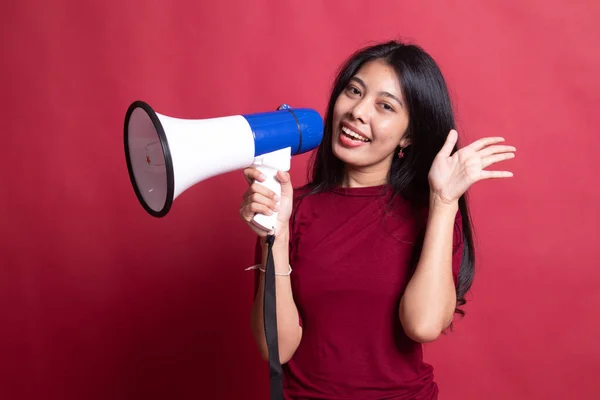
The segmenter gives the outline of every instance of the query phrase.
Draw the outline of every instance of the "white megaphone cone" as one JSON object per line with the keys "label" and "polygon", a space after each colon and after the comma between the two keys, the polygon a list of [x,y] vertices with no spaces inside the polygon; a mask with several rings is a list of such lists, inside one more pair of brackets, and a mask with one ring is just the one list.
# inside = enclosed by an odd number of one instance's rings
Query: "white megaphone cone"
{"label": "white megaphone cone", "polygon": [[[180,119],[158,114],[146,102],[136,101],[127,110],[124,129],[124,143],[128,171],[136,196],[146,211],[154,217],[163,217],[168,213],[174,200],[184,191],[197,183],[214,176],[255,165],[268,179],[261,183],[280,195],[281,187],[275,177],[277,170],[289,171],[291,156],[304,153],[317,147],[322,139],[323,123],[321,116],[313,109],[292,109],[283,105],[278,111],[195,120]],[[270,216],[257,214],[253,221],[267,231],[275,230],[276,213]]]}

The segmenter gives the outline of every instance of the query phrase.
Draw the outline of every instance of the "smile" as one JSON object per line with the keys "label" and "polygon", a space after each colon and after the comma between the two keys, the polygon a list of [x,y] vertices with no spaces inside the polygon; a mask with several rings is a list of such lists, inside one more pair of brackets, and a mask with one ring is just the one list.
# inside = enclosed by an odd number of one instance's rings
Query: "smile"
{"label": "smile", "polygon": [[342,126],[341,129],[342,133],[346,136],[353,140],[356,140],[364,142],[370,142],[370,139],[367,138],[353,131],[349,128],[345,126]]}

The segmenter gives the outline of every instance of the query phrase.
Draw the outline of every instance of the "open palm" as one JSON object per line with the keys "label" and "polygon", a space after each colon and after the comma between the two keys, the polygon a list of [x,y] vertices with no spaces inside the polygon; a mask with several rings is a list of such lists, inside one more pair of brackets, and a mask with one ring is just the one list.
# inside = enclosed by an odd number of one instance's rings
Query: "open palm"
{"label": "open palm", "polygon": [[437,155],[432,164],[428,177],[432,194],[445,203],[455,202],[476,182],[484,179],[513,177],[513,173],[506,171],[491,171],[485,170],[488,166],[504,160],[514,158],[516,149],[511,146],[497,144],[505,141],[502,137],[492,137],[482,138],[450,155],[456,143],[458,134],[455,130],[451,130],[443,147]]}

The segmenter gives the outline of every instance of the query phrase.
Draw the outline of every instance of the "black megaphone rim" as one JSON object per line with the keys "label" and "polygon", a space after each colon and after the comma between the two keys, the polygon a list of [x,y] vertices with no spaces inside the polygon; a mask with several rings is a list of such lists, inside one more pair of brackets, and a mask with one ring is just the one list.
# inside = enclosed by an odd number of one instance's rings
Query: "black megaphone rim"
{"label": "black megaphone rim", "polygon": [[[156,113],[149,104],[143,101],[137,100],[130,105],[126,113],[124,124],[124,141],[126,160],[129,177],[135,193],[138,200],[146,211],[151,215],[158,218],[163,217],[168,213],[173,203],[174,191],[174,173],[172,159],[166,135],[163,127]],[[150,118],[159,137],[165,162],[167,181],[167,193],[165,203],[162,209],[158,211],[153,210],[145,201],[140,191],[136,180],[133,171],[129,148],[129,122],[132,114],[137,107],[143,109]]]}

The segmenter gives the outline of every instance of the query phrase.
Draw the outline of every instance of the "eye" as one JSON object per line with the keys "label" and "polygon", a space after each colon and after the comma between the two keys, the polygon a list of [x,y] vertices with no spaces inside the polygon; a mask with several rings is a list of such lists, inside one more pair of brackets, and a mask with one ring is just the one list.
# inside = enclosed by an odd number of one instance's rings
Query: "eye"
{"label": "eye", "polygon": [[357,87],[353,85],[348,85],[346,89],[351,95],[359,96],[361,95],[361,91]]}
{"label": "eye", "polygon": [[394,111],[394,109],[390,104],[386,103],[382,103],[380,104],[383,109],[387,111]]}

